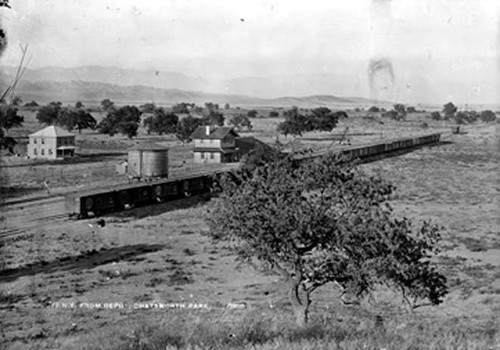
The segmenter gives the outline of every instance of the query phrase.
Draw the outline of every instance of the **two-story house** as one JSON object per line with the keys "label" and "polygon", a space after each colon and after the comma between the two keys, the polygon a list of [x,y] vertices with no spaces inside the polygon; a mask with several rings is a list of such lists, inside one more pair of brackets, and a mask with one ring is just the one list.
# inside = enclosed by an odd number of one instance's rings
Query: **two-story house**
{"label": "two-story house", "polygon": [[50,126],[29,135],[28,152],[28,157],[31,158],[54,159],[73,157],[75,152],[75,135],[57,126]]}
{"label": "two-story house", "polygon": [[235,162],[239,160],[239,154],[238,149],[236,146],[236,140],[239,136],[232,128],[228,127],[211,128],[210,126],[200,126],[190,135],[194,143],[194,161],[197,163],[220,163]]}

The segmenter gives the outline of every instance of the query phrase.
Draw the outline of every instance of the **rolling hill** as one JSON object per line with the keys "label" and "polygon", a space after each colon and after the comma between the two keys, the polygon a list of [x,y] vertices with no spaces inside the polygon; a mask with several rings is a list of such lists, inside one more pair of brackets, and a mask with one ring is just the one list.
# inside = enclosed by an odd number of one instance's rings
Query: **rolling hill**
{"label": "rolling hill", "polygon": [[[45,103],[56,100],[65,103],[72,103],[79,101],[88,104],[98,104],[101,100],[108,98],[119,104],[140,104],[148,102],[153,102],[159,105],[169,105],[181,102],[190,102],[200,104],[210,101],[215,103],[245,106],[293,106],[305,107],[322,106],[380,104],[384,102],[358,97],[341,97],[329,95],[314,95],[297,97],[289,96],[274,98],[261,98],[252,96],[248,94],[203,92],[203,86],[207,86],[208,82],[201,78],[193,78],[178,72],[139,71],[110,67],[86,66],[87,67],[69,68],[50,67],[33,70],[28,69],[17,87],[16,92],[25,101],[35,100],[39,103]],[[3,67],[0,71],[0,91],[4,91],[7,86],[12,83],[15,72],[15,68]],[[267,79],[253,78],[248,80],[258,85],[266,83]],[[242,85],[249,78],[241,78],[238,85]],[[230,91],[233,89],[224,89]]]}

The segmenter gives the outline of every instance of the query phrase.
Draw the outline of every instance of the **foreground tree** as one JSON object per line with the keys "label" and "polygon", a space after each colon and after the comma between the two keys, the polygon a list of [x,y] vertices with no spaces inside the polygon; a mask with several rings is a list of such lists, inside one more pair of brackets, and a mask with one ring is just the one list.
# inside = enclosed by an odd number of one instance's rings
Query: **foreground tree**
{"label": "foreground tree", "polygon": [[279,274],[285,279],[297,325],[302,326],[307,322],[312,293],[321,286],[329,282],[335,282],[343,288],[342,297],[360,297],[372,291],[380,284],[388,285],[402,292],[405,299],[414,308],[421,306],[418,302],[426,298],[433,304],[439,304],[447,291],[445,277],[438,272],[429,260],[439,238],[438,228],[428,223],[414,229],[408,218],[395,219],[387,202],[393,190],[392,186],[380,177],[368,176],[355,169],[352,164],[341,162],[332,154],[318,159],[298,164],[289,157],[282,159],[278,158],[255,169],[250,176],[247,172],[232,177],[226,176],[220,182],[221,194],[205,217],[210,229],[208,234],[214,241],[227,243],[237,254],[239,260]]}

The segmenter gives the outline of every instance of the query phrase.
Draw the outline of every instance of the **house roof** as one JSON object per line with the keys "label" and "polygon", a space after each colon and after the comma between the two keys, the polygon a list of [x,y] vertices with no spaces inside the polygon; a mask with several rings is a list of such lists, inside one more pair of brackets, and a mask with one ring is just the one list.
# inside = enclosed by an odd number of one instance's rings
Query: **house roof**
{"label": "house roof", "polygon": [[219,127],[214,129],[210,129],[208,136],[206,130],[207,130],[207,126],[200,126],[190,135],[191,139],[222,139],[228,135],[230,134],[235,137],[236,137],[240,136],[235,132],[233,128],[229,127]]}
{"label": "house roof", "polygon": [[212,148],[195,148],[194,147],[193,152],[200,152],[215,153],[219,153],[228,154],[233,153],[237,151],[237,149],[230,149]]}
{"label": "house roof", "polygon": [[75,135],[57,126],[49,126],[45,128],[34,133],[29,135],[29,136],[40,137],[74,137]]}
{"label": "house roof", "polygon": [[131,150],[153,151],[164,151],[168,150],[168,147],[163,146],[156,143],[150,142],[146,143],[141,143],[130,149]]}
{"label": "house roof", "polygon": [[241,137],[236,139],[236,146],[239,150],[241,154],[246,154],[250,152],[250,151],[258,146],[262,147],[265,151],[273,149],[272,148],[272,147],[261,141],[253,137],[249,136],[250,137]]}

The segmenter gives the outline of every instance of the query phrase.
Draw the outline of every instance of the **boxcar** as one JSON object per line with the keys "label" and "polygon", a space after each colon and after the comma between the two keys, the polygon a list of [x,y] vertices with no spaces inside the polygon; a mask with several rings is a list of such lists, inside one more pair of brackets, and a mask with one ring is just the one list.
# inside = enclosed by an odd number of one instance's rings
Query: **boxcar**
{"label": "boxcar", "polygon": [[82,194],[78,193],[66,196],[65,205],[66,210],[69,214],[78,218],[83,218],[92,215],[96,216],[108,212],[116,211],[117,201],[114,191],[101,192],[103,191],[101,190],[86,192]]}

